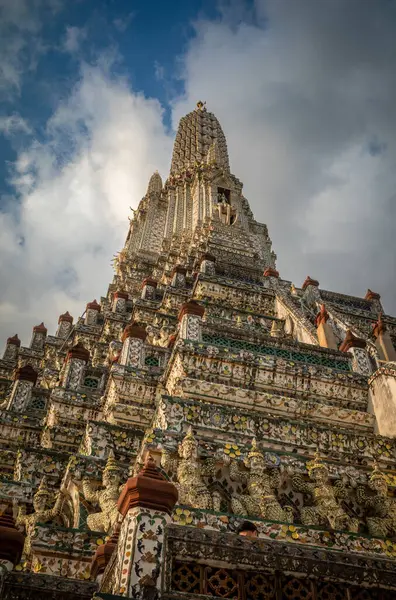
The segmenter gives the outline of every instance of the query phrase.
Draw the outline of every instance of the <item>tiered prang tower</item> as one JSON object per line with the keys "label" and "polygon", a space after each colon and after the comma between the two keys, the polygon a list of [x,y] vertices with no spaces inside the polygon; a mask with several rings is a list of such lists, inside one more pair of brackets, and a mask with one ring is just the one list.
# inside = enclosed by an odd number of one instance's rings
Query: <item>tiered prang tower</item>
{"label": "tiered prang tower", "polygon": [[68,312],[60,316],[56,335],[49,335],[43,323],[34,328],[29,347],[23,347],[17,335],[9,338],[0,365],[1,422],[0,427],[0,598],[29,600],[111,598],[198,600],[203,597],[236,598],[240,600],[387,600],[396,597],[396,351],[396,319],[384,314],[379,295],[369,290],[363,299],[320,289],[319,282],[308,276],[300,288],[279,277],[266,225],[257,223],[242,192],[242,183],[231,173],[225,136],[216,117],[199,101],[195,110],[181,119],[175,141],[170,174],[164,184],[155,172],[131,221],[126,243],[114,260],[115,275],[106,296],[88,303],[84,314],[75,323]]}

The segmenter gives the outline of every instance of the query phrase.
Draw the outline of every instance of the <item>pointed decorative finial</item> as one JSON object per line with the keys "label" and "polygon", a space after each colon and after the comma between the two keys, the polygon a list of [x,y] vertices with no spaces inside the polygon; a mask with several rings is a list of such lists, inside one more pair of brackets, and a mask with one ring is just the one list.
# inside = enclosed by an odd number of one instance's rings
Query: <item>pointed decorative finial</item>
{"label": "pointed decorative finial", "polygon": [[204,111],[206,111],[206,101],[202,102],[203,101],[198,101],[196,106],[197,110]]}

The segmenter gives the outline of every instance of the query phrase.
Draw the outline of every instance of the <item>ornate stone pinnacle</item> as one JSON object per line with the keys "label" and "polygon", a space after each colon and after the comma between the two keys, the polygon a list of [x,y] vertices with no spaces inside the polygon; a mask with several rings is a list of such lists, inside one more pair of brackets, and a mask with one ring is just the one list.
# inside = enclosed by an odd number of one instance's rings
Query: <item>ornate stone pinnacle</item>
{"label": "ornate stone pinnacle", "polygon": [[121,493],[118,503],[118,510],[124,518],[130,509],[138,507],[146,508],[171,514],[172,510],[178,499],[178,491],[175,485],[165,479],[165,478],[156,466],[152,457],[149,454],[141,471],[137,476],[129,478]]}
{"label": "ornate stone pinnacle", "polygon": [[[216,162],[221,166],[222,170],[229,173],[230,170],[226,139],[220,124],[214,115],[206,110],[205,103],[200,101],[194,110],[182,118],[179,123],[173,150],[171,169],[171,176],[177,176],[189,172],[191,176],[193,169],[202,170],[204,163],[208,168],[212,168],[208,163],[208,155],[213,156],[213,150],[215,150]],[[210,150],[216,140],[215,148]]]}
{"label": "ornate stone pinnacle", "polygon": [[91,302],[90,302],[86,305],[86,309],[96,310],[96,311],[100,312],[101,309],[100,304],[98,304],[96,299],[95,299]]}
{"label": "ornate stone pinnacle", "polygon": [[149,182],[147,190],[147,195],[149,195],[153,193],[160,193],[162,189],[163,186],[162,179],[158,171],[155,171],[151,177],[149,181]]}
{"label": "ornate stone pinnacle", "polygon": [[179,312],[178,319],[180,322],[182,318],[185,314],[186,314],[197,315],[195,316],[203,317],[203,316],[205,312],[205,308],[198,303],[198,302],[194,300],[190,300],[182,305]]}
{"label": "ornate stone pinnacle", "polygon": [[20,347],[21,343],[20,338],[19,340],[18,334],[16,334],[13,336],[8,338],[7,340],[7,344],[11,344]]}
{"label": "ornate stone pinnacle", "polygon": [[73,318],[67,310],[66,312],[60,315],[58,319],[58,324],[60,324],[62,322],[67,322],[71,323],[73,322]]}

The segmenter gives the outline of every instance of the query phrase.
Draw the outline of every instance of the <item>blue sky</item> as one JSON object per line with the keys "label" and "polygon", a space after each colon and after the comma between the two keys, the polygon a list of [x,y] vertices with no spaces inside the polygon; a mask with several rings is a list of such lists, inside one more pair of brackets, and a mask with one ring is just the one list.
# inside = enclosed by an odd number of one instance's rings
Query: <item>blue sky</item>
{"label": "blue sky", "polygon": [[194,0],[163,3],[128,0],[0,0],[0,281],[0,332],[3,338],[18,332],[27,344],[32,326],[44,320],[51,333],[55,329],[58,315],[68,310],[77,318],[89,300],[104,294],[112,277],[111,258],[122,246],[128,230],[129,207],[136,207],[154,169],[167,178],[177,120],[203,99],[220,120],[226,135],[232,172],[244,182],[244,192],[257,219],[267,224],[282,276],[300,286],[307,275],[319,280],[322,288],[364,297],[367,287],[381,294],[387,312],[396,314],[396,246],[393,241],[396,205],[396,0],[221,0]]}
{"label": "blue sky", "polygon": [[[39,3],[34,17],[40,21],[39,48],[34,59],[35,67],[30,66],[32,49],[37,45],[33,43],[28,44],[21,58],[24,68],[18,93],[6,93],[1,112],[5,116],[15,112],[28,121],[36,136],[41,139],[47,121],[60,99],[68,93],[75,80],[79,77],[81,60],[94,64],[103,52],[113,52],[116,56],[112,67],[113,72],[127,77],[133,88],[142,91],[145,95],[158,98],[165,108],[164,122],[170,127],[170,115],[169,102],[183,91],[183,84],[178,57],[182,55],[194,33],[193,23],[195,19],[204,17],[212,19],[218,18],[220,14],[215,2],[211,0],[172,0],[171,4],[162,2],[138,0],[74,0],[64,3]],[[7,161],[14,161],[23,137],[20,132],[19,139],[1,138],[0,151],[0,184],[2,194],[9,192]],[[7,13],[9,1],[3,9]]]}

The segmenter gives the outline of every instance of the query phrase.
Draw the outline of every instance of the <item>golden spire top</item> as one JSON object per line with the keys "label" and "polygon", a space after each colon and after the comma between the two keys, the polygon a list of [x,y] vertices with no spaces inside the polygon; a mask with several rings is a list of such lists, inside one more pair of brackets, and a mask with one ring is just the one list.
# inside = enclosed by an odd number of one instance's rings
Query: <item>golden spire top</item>
{"label": "golden spire top", "polygon": [[152,175],[150,178],[147,190],[147,194],[154,193],[154,192],[159,193],[161,192],[163,186],[162,179],[157,169]]}
{"label": "golden spire top", "polygon": [[178,127],[173,150],[171,169],[172,174],[182,173],[193,168],[202,163],[207,163],[208,151],[216,140],[216,147],[211,150],[212,155],[215,149],[216,158],[216,162],[219,163],[224,171],[229,172],[230,170],[226,138],[219,122],[213,113],[207,111],[205,102],[199,101],[194,110],[181,118]]}

